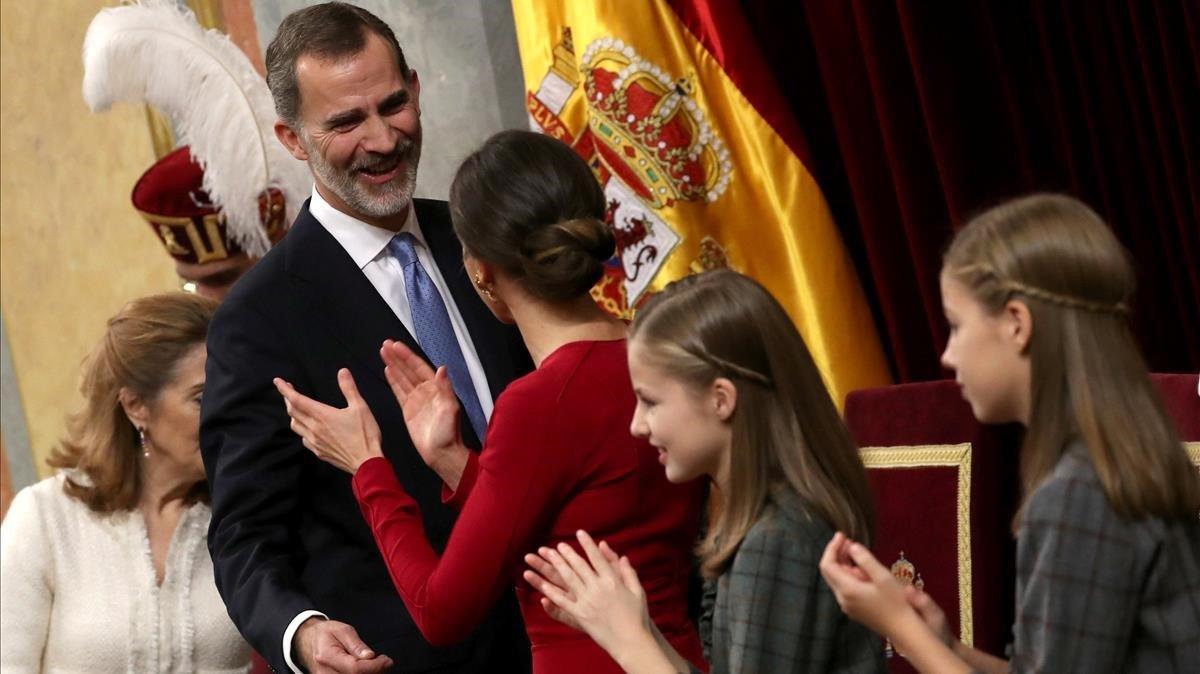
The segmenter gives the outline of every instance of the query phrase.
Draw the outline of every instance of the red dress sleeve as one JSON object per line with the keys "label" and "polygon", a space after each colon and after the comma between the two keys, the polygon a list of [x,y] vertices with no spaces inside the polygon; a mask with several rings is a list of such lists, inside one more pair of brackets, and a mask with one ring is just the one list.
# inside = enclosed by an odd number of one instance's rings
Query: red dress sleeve
{"label": "red dress sleeve", "polygon": [[479,459],[478,453],[471,451],[468,455],[468,459],[456,489],[452,489],[443,482],[441,496],[442,502],[455,508],[461,510],[472,490],[478,475]]}
{"label": "red dress sleeve", "polygon": [[427,541],[417,503],[405,492],[387,459],[375,458],[363,463],[352,480],[353,490],[398,591],[418,628],[433,646],[446,646],[465,638],[494,605],[504,588],[516,582],[524,555],[543,539],[570,486],[567,475],[578,472],[570,464],[578,454],[564,450],[565,441],[554,429],[559,414],[549,397],[511,387],[498,401],[485,449],[480,457],[473,487],[461,484],[459,491],[470,493],[440,559]]}

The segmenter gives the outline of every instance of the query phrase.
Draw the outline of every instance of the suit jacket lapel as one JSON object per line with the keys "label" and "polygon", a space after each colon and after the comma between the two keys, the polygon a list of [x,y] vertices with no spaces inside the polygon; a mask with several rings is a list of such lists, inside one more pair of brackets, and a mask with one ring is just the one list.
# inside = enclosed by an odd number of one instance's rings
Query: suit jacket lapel
{"label": "suit jacket lapel", "polygon": [[[313,323],[319,324],[338,340],[355,358],[359,364],[386,383],[386,375],[378,352],[385,338],[400,341],[428,362],[429,358],[383,298],[333,236],[308,212],[306,203],[285,240],[290,240],[288,271],[307,283],[307,292]],[[460,414],[460,429],[464,442],[469,446],[478,448],[481,444],[465,414]],[[489,387],[493,385],[489,374]]]}
{"label": "suit jacket lapel", "polygon": [[306,204],[285,239],[289,244],[287,267],[289,273],[306,283],[306,294],[314,324],[326,330],[344,346],[367,370],[386,381],[378,351],[385,338],[400,341],[424,357],[416,340],[406,329],[387,303],[336,240],[308,212]]}

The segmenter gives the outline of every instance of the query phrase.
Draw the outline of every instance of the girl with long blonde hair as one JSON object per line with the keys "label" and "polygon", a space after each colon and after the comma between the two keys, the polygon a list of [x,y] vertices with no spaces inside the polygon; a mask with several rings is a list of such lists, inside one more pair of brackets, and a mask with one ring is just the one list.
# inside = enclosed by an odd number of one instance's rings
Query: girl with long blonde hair
{"label": "girl with long blonde hair", "polygon": [[1200,481],[1156,394],[1127,323],[1135,274],[1126,253],[1100,217],[1079,201],[1062,195],[1038,194],[1008,202],[979,215],[957,234],[945,255],[941,278],[943,304],[951,332],[942,363],[952,369],[976,417],[983,423],[1019,421],[1027,430],[1020,458],[1025,498],[1014,524],[1018,543],[1015,639],[1011,663],[971,649],[953,637],[939,608],[922,592],[903,588],[853,535],[837,534],[828,545],[820,567],[846,613],[888,637],[920,671],[1196,672],[1200,665]]}
{"label": "girl with long blonde hair", "polygon": [[[757,281],[723,269],[676,281],[641,309],[631,328],[628,363],[637,403],[630,431],[657,447],[668,478],[676,483],[707,475],[714,489],[714,517],[699,550],[702,574],[709,581],[701,630],[712,672],[882,672],[882,641],[840,613],[832,595],[818,575],[817,563],[826,540],[836,530],[854,531],[857,538],[869,539],[872,523],[871,499],[864,467],[800,335],[779,303]],[[642,589],[630,561],[581,531],[578,535],[586,560],[564,544],[527,557],[526,579],[544,594],[543,605],[552,616],[586,631],[629,672],[688,671],[688,665],[666,644],[646,614]]]}

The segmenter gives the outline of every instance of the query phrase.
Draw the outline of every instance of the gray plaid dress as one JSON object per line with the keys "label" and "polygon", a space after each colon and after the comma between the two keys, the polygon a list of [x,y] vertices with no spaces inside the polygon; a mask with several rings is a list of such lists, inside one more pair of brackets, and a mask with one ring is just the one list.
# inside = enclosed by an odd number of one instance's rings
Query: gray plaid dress
{"label": "gray plaid dress", "polygon": [[774,497],[774,506],[747,533],[728,571],[706,587],[703,615],[699,627],[712,674],[753,674],[817,672],[861,673],[885,671],[881,638],[846,617],[817,569],[821,554],[834,532],[822,521],[806,511],[798,496],[789,490],[779,490]]}
{"label": "gray plaid dress", "polygon": [[1200,673],[1200,514],[1186,521],[1165,522],[1155,518],[1131,520],[1120,517],[1110,505],[1085,448],[1077,442],[1061,460],[1049,478],[1032,493],[1020,522],[1018,540],[1015,641],[1011,672],[1089,672]]}

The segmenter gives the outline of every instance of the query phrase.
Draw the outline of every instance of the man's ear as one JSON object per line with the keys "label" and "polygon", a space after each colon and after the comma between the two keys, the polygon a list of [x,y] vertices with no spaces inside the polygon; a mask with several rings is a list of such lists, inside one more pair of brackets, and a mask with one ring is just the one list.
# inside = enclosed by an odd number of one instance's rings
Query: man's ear
{"label": "man's ear", "polygon": [[718,377],[712,384],[710,393],[713,409],[721,421],[728,421],[736,409],[738,392],[736,386],[730,379],[723,377]]}
{"label": "man's ear", "polygon": [[420,83],[417,71],[414,69],[410,69],[407,84],[410,91],[410,95],[419,116],[420,114]]}
{"label": "man's ear", "polygon": [[145,429],[147,425],[149,417],[149,409],[143,400],[126,387],[121,387],[118,393],[118,399],[127,417],[132,424],[139,429]]}
{"label": "man's ear", "polygon": [[307,161],[308,154],[300,140],[298,133],[281,119],[277,119],[274,125],[274,130],[278,139],[289,152],[292,156],[301,161]]}
{"label": "man's ear", "polygon": [[1003,311],[1006,335],[1022,354],[1027,350],[1032,338],[1033,325],[1031,312],[1026,302],[1019,299],[1011,299],[1005,305]]}

